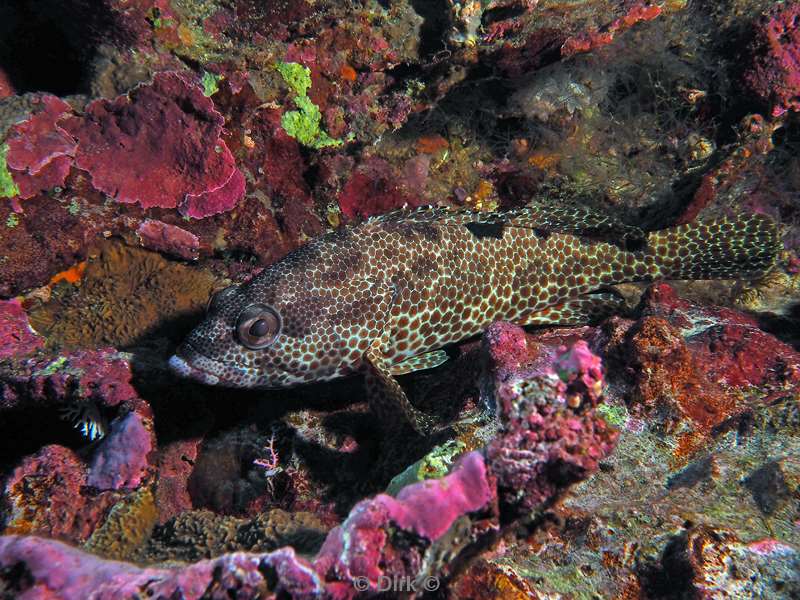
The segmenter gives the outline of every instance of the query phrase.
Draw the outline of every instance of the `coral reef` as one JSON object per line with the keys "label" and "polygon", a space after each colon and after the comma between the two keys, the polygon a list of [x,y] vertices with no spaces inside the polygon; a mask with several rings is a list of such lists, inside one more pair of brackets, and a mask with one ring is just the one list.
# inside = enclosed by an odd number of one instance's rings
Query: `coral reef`
{"label": "coral reef", "polygon": [[744,80],[753,92],[771,107],[772,115],[779,116],[787,111],[800,111],[800,36],[797,23],[800,19],[800,5],[796,2],[789,2],[775,7],[756,25],[752,45],[752,64],[744,75]]}
{"label": "coral reef", "polygon": [[[602,382],[598,361],[581,341],[543,372],[517,373],[504,396],[509,411],[501,414],[502,427],[484,455],[476,450],[462,456],[446,476],[409,485],[394,497],[383,494],[357,503],[342,524],[330,531],[316,555],[310,560],[299,558],[291,546],[261,554],[228,554],[184,568],[140,568],[90,557],[53,541],[30,543],[31,538],[8,536],[0,540],[0,563],[5,567],[22,560],[32,582],[4,580],[23,594],[35,589],[57,591],[70,597],[92,591],[99,597],[128,597],[134,594],[193,594],[238,588],[238,593],[250,598],[268,591],[300,597],[353,597],[361,591],[379,591],[387,577],[409,581],[409,591],[435,590],[460,564],[458,557],[495,540],[500,530],[538,511],[540,503],[552,502],[568,487],[593,471],[613,446],[613,436],[594,415],[598,399],[596,385]],[[257,521],[247,524],[218,518],[209,513],[185,514],[166,524],[162,541],[188,539],[190,547],[226,548],[239,543],[262,548],[265,542],[253,542],[260,536],[277,537]],[[520,422],[537,423],[543,413],[563,412],[565,420],[580,421],[576,416],[581,413],[588,428],[571,426],[561,432],[550,431],[538,442],[542,454],[529,460],[542,467],[528,470],[529,478],[509,462],[519,455]],[[132,504],[151,505],[136,496],[113,509],[103,526],[91,538],[86,547],[113,556],[120,551],[121,528],[132,526],[129,518],[123,526],[119,512],[133,512],[138,534],[149,528],[141,521],[147,518],[148,508],[132,509]],[[45,563],[62,565],[67,569],[92,569],[93,578],[64,580],[58,570],[42,571]],[[510,491],[511,478],[533,494],[536,501]],[[538,394],[521,394],[516,388],[536,387]],[[131,534],[121,537],[130,545],[138,540]],[[278,539],[292,539],[295,534],[277,533]],[[571,465],[567,478],[558,465]],[[597,435],[605,441],[597,446]],[[575,450],[567,453],[565,443]],[[143,496],[152,501],[149,490]],[[275,574],[265,578],[264,570]],[[565,397],[574,399],[565,406]],[[315,522],[307,520],[304,528]]]}
{"label": "coral reef", "polygon": [[[20,0],[0,5],[0,594],[12,598],[331,598],[380,597],[525,598],[797,598],[800,567],[800,465],[800,209],[800,2],[763,0],[707,1],[366,0],[362,2],[223,0]],[[762,213],[779,222],[784,250],[773,270],[757,280],[618,285],[621,312],[591,326],[522,328],[494,322],[479,339],[448,347],[444,365],[399,377],[412,403],[441,425],[427,438],[405,430],[389,440],[373,420],[360,377],[284,390],[232,390],[176,381],[165,363],[219,289],[242,283],[316,236],[392,210],[425,205],[492,212],[531,203],[562,208],[576,206],[649,230],[742,212]]]}
{"label": "coral reef", "polygon": [[29,119],[11,128],[6,139],[7,149],[6,162],[17,189],[17,195],[23,199],[30,198],[42,191],[64,185],[77,148],[76,142],[68,132],[58,125],[57,121],[70,110],[70,105],[55,96],[45,95],[40,100],[42,108]]}
{"label": "coral reef", "polygon": [[218,285],[215,277],[206,272],[189,270],[185,266],[169,262],[158,254],[120,244],[106,243],[100,248],[98,257],[90,261],[78,286],[60,285],[53,292],[48,302],[30,308],[31,325],[51,343],[71,347],[91,347],[101,345],[130,346],[147,333],[166,324],[176,330],[176,338],[181,332],[181,319],[185,322],[204,309],[213,289]]}
{"label": "coral reef", "polygon": [[[156,75],[150,85],[139,86],[127,96],[120,97],[113,101],[99,100],[87,105],[84,116],[65,119],[62,126],[78,141],[74,164],[90,174],[94,187],[124,203],[138,203],[143,207],[179,208],[184,215],[199,218],[230,210],[244,194],[244,177],[236,168],[234,159],[224,140],[219,138],[224,120],[197,82],[182,73],[163,72]],[[165,139],[162,134],[169,123],[170,136]],[[131,128],[131,122],[139,123],[139,127]]]}

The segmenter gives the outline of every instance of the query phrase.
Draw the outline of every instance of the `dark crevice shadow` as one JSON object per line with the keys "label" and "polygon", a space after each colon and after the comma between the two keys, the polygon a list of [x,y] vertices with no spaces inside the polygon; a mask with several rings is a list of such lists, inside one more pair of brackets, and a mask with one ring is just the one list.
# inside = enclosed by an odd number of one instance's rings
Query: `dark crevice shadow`
{"label": "dark crevice shadow", "polygon": [[87,3],[68,0],[12,0],[0,4],[0,67],[7,75],[17,93],[36,92],[48,92],[62,96],[89,92],[89,80],[91,73],[91,66],[98,44],[112,28],[112,19],[108,8],[103,2]]}

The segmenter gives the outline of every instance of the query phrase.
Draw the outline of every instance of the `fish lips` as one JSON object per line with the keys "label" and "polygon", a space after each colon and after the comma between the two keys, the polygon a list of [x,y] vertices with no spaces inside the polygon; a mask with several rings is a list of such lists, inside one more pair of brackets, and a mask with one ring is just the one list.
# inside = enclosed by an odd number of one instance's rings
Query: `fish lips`
{"label": "fish lips", "polygon": [[209,385],[218,385],[220,381],[219,377],[200,368],[192,364],[192,359],[197,357],[198,353],[188,345],[184,344],[178,350],[168,361],[169,368],[177,375],[181,377],[191,379]]}

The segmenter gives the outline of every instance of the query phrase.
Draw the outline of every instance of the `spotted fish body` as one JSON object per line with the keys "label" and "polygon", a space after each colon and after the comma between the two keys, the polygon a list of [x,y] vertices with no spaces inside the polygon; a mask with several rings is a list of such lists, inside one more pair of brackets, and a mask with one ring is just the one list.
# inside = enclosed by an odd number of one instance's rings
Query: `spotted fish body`
{"label": "spotted fish body", "polygon": [[[479,333],[494,321],[505,320],[521,324],[569,322],[584,317],[595,298],[607,299],[609,294],[593,294],[614,283],[649,280],[748,277],[760,275],[774,263],[780,244],[775,223],[759,215],[728,218],[645,234],[640,230],[580,211],[543,210],[531,207],[504,213],[477,213],[431,208],[392,213],[317,238],[237,288],[225,291],[170,362],[177,372],[210,383],[241,387],[281,388],[305,382],[335,379],[372,365],[391,384],[391,376],[440,363],[432,351]],[[246,311],[254,305],[271,310],[274,338],[263,348],[249,349],[236,334]]]}

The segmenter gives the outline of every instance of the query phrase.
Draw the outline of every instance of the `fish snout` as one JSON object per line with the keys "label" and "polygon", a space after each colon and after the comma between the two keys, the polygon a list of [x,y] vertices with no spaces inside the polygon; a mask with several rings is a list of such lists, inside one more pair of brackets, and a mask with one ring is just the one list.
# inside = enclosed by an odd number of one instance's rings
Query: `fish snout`
{"label": "fish snout", "polygon": [[171,371],[180,377],[195,380],[208,385],[215,385],[219,383],[219,377],[203,370],[194,365],[198,354],[194,349],[184,343],[168,361],[168,365]]}

